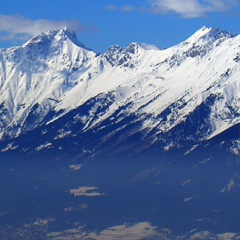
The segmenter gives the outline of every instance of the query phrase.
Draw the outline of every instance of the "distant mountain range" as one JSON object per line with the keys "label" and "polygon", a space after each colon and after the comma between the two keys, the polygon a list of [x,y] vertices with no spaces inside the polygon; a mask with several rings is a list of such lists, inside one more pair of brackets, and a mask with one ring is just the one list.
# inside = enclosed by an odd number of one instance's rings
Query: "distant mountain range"
{"label": "distant mountain range", "polygon": [[194,150],[210,141],[215,141],[220,149],[223,145],[230,154],[240,155],[240,134],[239,130],[240,116],[240,36],[219,29],[203,27],[185,41],[168,49],[160,49],[155,46],[144,44],[132,43],[126,47],[112,46],[103,54],[96,53],[77,40],[75,33],[65,29],[45,32],[33,38],[22,46],[0,50],[0,151],[4,154],[11,152],[34,154],[44,153],[78,157],[85,156],[95,157],[105,154],[132,154],[153,149],[167,152],[173,149],[182,149],[185,154]]}

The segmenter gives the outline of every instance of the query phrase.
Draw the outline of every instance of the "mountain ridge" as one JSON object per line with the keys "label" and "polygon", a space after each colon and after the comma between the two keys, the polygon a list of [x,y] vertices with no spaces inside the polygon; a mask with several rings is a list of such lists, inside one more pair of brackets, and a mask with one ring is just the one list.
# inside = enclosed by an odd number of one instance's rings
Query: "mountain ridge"
{"label": "mountain ridge", "polygon": [[[115,139],[118,143],[120,136],[117,135],[122,131],[121,139],[127,139],[133,134],[140,133],[138,141],[143,137],[150,139],[150,145],[156,141],[160,141],[162,135],[175,129],[192,117],[191,123],[195,133],[191,133],[195,143],[215,136],[240,122],[239,102],[240,98],[240,85],[239,80],[240,74],[238,61],[240,54],[238,40],[240,36],[216,29],[203,27],[192,36],[180,44],[167,49],[161,49],[146,44],[132,43],[125,47],[116,46],[110,47],[104,54],[99,54],[91,50],[77,40],[76,34],[66,29],[55,31],[49,31],[33,38],[21,47],[0,50],[0,67],[1,73],[0,84],[0,138],[3,142],[39,128],[57,123],[62,126],[52,139],[62,136],[70,137],[76,134],[71,128],[65,130],[67,116],[76,112],[68,124],[74,129],[74,125],[81,125],[79,134],[102,131],[101,129],[107,129],[98,140],[103,143],[106,139]],[[199,125],[194,125],[195,120]],[[39,145],[48,144],[45,142]]]}

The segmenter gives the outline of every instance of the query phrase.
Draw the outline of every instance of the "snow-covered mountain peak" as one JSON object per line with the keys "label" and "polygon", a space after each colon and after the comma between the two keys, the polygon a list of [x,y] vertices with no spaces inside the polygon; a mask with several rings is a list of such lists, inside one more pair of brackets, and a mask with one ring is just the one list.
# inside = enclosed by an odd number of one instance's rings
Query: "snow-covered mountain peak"
{"label": "snow-covered mountain peak", "polygon": [[223,38],[227,39],[229,38],[233,38],[237,35],[234,33],[233,33],[223,30],[219,28],[209,28],[208,33],[207,31],[206,37],[211,38],[216,40],[217,39]]}
{"label": "snow-covered mountain peak", "polygon": [[213,43],[219,44],[220,43],[227,39],[232,38],[233,38],[237,35],[226,31],[222,30],[218,28],[212,28],[202,27],[202,28],[193,34],[192,36],[182,43],[182,45],[199,45]]}
{"label": "snow-covered mountain peak", "polygon": [[137,65],[138,62],[143,56],[147,51],[159,51],[161,50],[157,47],[153,45],[149,45],[144,43],[140,43],[134,42],[129,44],[129,45],[125,47],[118,46],[111,46],[103,56],[104,56],[109,63],[113,66],[120,66],[130,68],[132,68]]}
{"label": "snow-covered mountain peak", "polygon": [[7,54],[6,58],[14,64],[15,64],[15,70],[18,71],[28,72],[30,71],[33,75],[37,72],[41,72],[45,69],[50,68],[55,70],[66,69],[69,71],[72,69],[78,69],[85,62],[96,57],[96,53],[89,49],[77,39],[75,32],[70,31],[66,28],[55,31],[47,31],[40,34],[34,37],[20,47],[13,48],[4,50]]}
{"label": "snow-covered mountain peak", "polygon": [[84,44],[79,41],[77,37],[75,32],[70,30],[66,28],[62,28],[64,29],[58,29],[60,30],[42,32],[42,33],[34,37],[22,46],[24,47],[28,47],[32,45],[47,45],[52,44],[55,42],[60,44],[61,42],[62,44],[67,42],[75,45],[84,49],[92,51],[90,50],[92,49],[87,48]]}
{"label": "snow-covered mountain peak", "polygon": [[218,28],[211,28],[203,27],[186,40],[179,45],[177,45],[172,48],[174,53],[175,53],[173,58],[174,66],[175,62],[180,65],[182,61],[188,57],[194,58],[197,57],[202,57],[206,56],[206,54],[212,51],[216,48],[220,46],[223,42],[227,41],[236,37],[237,35],[220,29]]}
{"label": "snow-covered mountain peak", "polygon": [[61,29],[57,31],[53,32],[55,36],[55,39],[58,41],[63,41],[61,40],[66,41],[68,39],[73,43],[78,46],[85,49],[90,50],[92,49],[87,48],[84,44],[79,41],[77,37],[75,32],[68,29],[69,28],[64,28],[62,29]]}

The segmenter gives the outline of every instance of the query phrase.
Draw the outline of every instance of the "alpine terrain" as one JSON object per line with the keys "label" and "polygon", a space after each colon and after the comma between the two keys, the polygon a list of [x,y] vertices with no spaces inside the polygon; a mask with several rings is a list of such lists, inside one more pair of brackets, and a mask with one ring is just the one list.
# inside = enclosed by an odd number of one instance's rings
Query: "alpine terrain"
{"label": "alpine terrain", "polygon": [[[131,148],[139,150],[160,142],[165,149],[187,145],[198,144],[205,140],[210,139],[240,123],[240,64],[240,53],[239,36],[217,29],[203,27],[187,40],[178,45],[168,49],[159,49],[154,46],[143,44],[133,43],[124,48],[117,46],[110,47],[106,53],[98,54],[87,48],[77,40],[75,33],[65,29],[47,32],[35,37],[22,46],[8,49],[3,49],[0,53],[1,68],[0,93],[0,136],[1,142],[8,142],[9,148],[17,148],[21,151],[27,147],[19,144],[17,139],[24,138],[28,139],[32,132],[37,140],[27,146],[33,151],[41,151],[45,148],[62,149],[65,145],[62,139],[77,143],[77,153],[90,152],[96,154],[107,151],[114,150],[122,151]],[[89,144],[86,138],[91,140]]]}
{"label": "alpine terrain", "polygon": [[31,39],[22,46],[0,50],[0,150],[2,207],[0,205],[0,235],[7,239],[19,239],[20,235],[27,239],[200,239],[238,239],[239,228],[240,170],[240,36],[220,29],[203,27],[182,43],[167,49],[141,43],[131,43],[126,47],[112,46],[104,53],[96,53],[78,40],[75,33],[67,29],[45,32]]}

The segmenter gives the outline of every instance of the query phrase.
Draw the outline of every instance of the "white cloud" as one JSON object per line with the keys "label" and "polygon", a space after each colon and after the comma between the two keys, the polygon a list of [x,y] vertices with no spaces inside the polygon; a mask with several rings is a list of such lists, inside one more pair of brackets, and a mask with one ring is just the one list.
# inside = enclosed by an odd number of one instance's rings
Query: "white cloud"
{"label": "white cloud", "polygon": [[55,30],[60,29],[66,27],[77,32],[86,30],[85,29],[85,28],[80,22],[76,21],[55,21],[40,19],[42,20],[33,20],[26,18],[22,16],[18,16],[0,15],[0,40],[24,40],[39,34],[42,32],[49,30]]}
{"label": "white cloud", "polygon": [[194,18],[201,17],[211,12],[225,12],[230,10],[233,6],[237,4],[237,0],[170,0],[149,0],[150,3],[152,8],[152,12],[158,13],[161,14],[165,14],[171,12],[177,13],[183,17],[188,18]]}
{"label": "white cloud", "polygon": [[110,11],[117,11],[115,10],[126,12],[131,12],[135,10],[136,10],[136,8],[130,5],[125,5],[121,7],[117,7],[116,5],[107,5],[105,8]]}
{"label": "white cloud", "polygon": [[110,11],[114,11],[118,9],[116,5],[107,5],[105,8]]}
{"label": "white cloud", "polygon": [[134,11],[135,8],[134,7],[129,5],[126,5],[122,7],[121,8],[122,11],[129,12]]}

